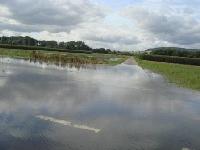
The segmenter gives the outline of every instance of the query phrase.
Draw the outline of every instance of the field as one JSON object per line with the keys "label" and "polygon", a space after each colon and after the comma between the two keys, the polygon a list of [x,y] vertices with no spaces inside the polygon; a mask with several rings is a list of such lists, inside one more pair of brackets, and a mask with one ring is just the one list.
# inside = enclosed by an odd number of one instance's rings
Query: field
{"label": "field", "polygon": [[159,73],[166,77],[170,82],[175,83],[179,86],[196,90],[200,90],[200,68],[199,66],[195,66],[178,64],[166,63],[162,62],[158,62],[143,60],[136,58],[136,59],[138,63],[142,68],[151,70],[157,73]]}
{"label": "field", "polygon": [[0,48],[0,56],[2,57],[21,58],[33,60],[38,61],[57,63],[60,61],[62,62],[60,63],[75,63],[94,64],[99,64],[116,65],[121,63],[127,59],[127,56],[122,55],[108,54],[103,54],[93,53],[89,54],[79,53],[59,52],[55,51],[33,50],[28,50],[10,49]]}

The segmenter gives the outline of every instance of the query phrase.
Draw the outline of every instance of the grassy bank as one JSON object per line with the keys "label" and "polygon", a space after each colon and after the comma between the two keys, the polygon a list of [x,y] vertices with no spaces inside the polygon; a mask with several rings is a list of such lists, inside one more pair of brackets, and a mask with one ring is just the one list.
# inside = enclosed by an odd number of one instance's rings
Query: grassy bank
{"label": "grassy bank", "polygon": [[10,49],[0,48],[0,56],[3,57],[19,58],[23,58],[42,62],[53,63],[58,64],[60,60],[62,64],[71,63],[93,64],[101,64],[116,65],[121,63],[127,59],[127,56],[121,55],[107,54],[103,54],[91,53],[93,54],[75,53],[61,52],[53,51],[47,51],[41,50],[43,51],[37,50],[28,50]]}
{"label": "grassy bank", "polygon": [[199,66],[195,66],[178,64],[174,64],[168,63],[158,62],[143,60],[136,58],[136,59],[138,63],[142,68],[151,70],[157,73],[159,73],[165,76],[170,82],[175,83],[179,86],[189,88],[200,91],[200,68]]}

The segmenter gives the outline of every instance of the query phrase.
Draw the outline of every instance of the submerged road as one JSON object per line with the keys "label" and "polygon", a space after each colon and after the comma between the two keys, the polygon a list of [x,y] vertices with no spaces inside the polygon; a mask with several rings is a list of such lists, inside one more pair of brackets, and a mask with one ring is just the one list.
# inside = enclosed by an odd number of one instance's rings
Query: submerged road
{"label": "submerged road", "polygon": [[[140,68],[132,57],[122,64],[115,66],[100,66],[95,69],[58,68],[50,66],[44,67],[39,64],[35,65],[28,62],[19,62],[19,60],[14,60],[4,65],[5,72],[0,72],[0,76],[8,76],[5,78],[0,77],[0,150],[7,150],[17,149],[40,150],[69,150],[162,150],[200,150],[200,127],[200,93],[195,91],[176,87],[175,85],[167,83],[162,76]],[[0,68],[4,67],[0,63]]]}
{"label": "submerged road", "polygon": [[124,64],[129,65],[138,65],[138,64],[134,58],[133,57],[128,59],[124,62]]}

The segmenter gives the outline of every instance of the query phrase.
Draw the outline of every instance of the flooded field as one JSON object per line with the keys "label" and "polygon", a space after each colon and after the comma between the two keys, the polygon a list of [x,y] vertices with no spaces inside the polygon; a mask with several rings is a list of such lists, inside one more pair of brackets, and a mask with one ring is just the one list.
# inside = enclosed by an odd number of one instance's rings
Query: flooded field
{"label": "flooded field", "polygon": [[159,75],[143,70],[136,65],[131,65],[123,64],[115,66],[91,66],[77,69],[72,65],[65,68],[37,63],[32,63],[23,60],[1,59],[0,66],[0,150],[69,150],[200,150],[200,93],[195,91],[180,88],[168,83]]}

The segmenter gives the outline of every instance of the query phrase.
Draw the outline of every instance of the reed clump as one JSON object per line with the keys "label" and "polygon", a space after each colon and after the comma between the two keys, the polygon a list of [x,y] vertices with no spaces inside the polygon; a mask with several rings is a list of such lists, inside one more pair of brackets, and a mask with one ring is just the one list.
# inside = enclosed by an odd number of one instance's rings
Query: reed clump
{"label": "reed clump", "polygon": [[37,51],[33,51],[30,57],[30,61],[33,62],[37,62],[44,63],[42,62],[49,64],[53,64],[57,65],[64,66],[68,64],[75,64],[79,65],[81,64],[85,65],[90,64],[97,64],[102,63],[96,59],[98,58],[92,57],[82,56],[68,55],[60,53],[57,54],[53,53],[42,53]]}

